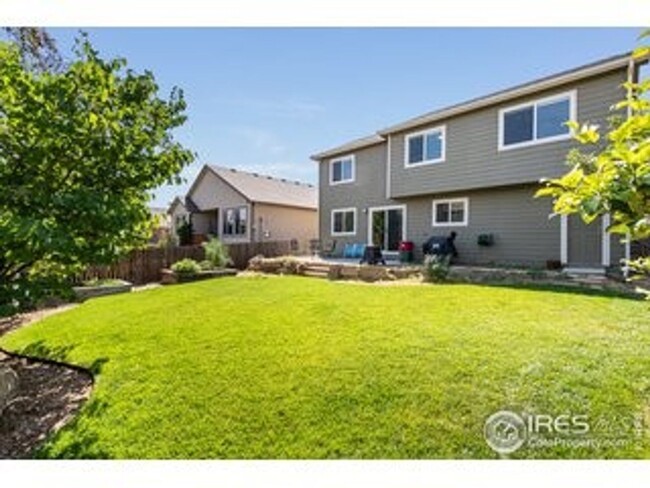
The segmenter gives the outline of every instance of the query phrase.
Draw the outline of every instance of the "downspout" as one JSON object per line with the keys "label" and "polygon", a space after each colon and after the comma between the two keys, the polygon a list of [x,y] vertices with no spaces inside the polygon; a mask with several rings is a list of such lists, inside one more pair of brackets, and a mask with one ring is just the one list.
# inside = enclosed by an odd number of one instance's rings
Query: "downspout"
{"label": "downspout", "polygon": [[391,136],[389,133],[387,136],[387,146],[386,169],[386,189],[385,187],[386,195],[386,200],[390,200],[391,196],[391,170],[390,172],[391,166]]}
{"label": "downspout", "polygon": [[[625,241],[625,263],[623,267],[623,274],[625,279],[629,278],[629,266],[628,264],[631,259],[631,236],[628,231]],[[636,66],[633,55],[631,55],[628,63],[627,74],[627,83],[634,83],[637,81],[636,70]],[[626,118],[628,119],[631,117],[632,113],[631,107],[628,105],[626,109]],[[628,88],[627,100],[630,101],[631,95],[631,90]]]}
{"label": "downspout", "polygon": [[249,237],[249,242],[256,242],[261,239],[259,239],[259,231],[255,225],[255,204],[252,200],[250,203],[250,223],[248,227]]}

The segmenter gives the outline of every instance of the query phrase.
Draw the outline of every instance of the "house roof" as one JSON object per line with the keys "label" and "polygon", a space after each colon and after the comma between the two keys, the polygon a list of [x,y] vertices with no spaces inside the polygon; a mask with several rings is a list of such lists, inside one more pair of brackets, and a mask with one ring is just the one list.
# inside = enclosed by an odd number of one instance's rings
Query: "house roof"
{"label": "house roof", "polygon": [[294,207],[316,209],[318,200],[317,190],[314,185],[255,173],[242,171],[237,169],[212,165],[208,165],[208,168],[251,202],[255,202]]}
{"label": "house roof", "polygon": [[362,138],[356,139],[344,144],[311,156],[311,159],[318,161],[328,157],[336,155],[381,143],[386,139],[377,134],[373,134]]}
{"label": "house roof", "polygon": [[173,214],[175,207],[180,204],[183,204],[183,198],[177,195],[173,200],[166,211],[169,215]]}
{"label": "house roof", "polygon": [[468,101],[453,105],[418,116],[378,131],[378,134],[383,136],[447,118],[519,97],[529,95],[539,91],[552,88],[583,79],[627,67],[631,59],[631,53],[630,52],[603,59],[562,72],[557,73],[480,97],[472,99]]}
{"label": "house roof", "polygon": [[[426,113],[380,130],[374,135],[352,141],[337,147],[316,154],[311,158],[317,161],[352,150],[358,149],[379,143],[385,140],[385,136],[401,131],[406,130],[492,105],[535,93],[542,90],[554,88],[565,84],[627,67],[631,59],[630,52],[603,59],[565,71],[541,78],[483,96]],[[645,63],[647,59],[637,60],[638,64]]]}

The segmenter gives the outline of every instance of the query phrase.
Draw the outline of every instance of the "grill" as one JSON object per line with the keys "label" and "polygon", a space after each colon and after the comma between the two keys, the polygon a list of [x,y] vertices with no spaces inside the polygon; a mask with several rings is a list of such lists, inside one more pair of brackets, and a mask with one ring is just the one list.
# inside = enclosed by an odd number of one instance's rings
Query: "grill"
{"label": "grill", "polygon": [[452,258],[459,257],[454,243],[456,236],[456,232],[451,232],[449,236],[431,236],[423,245],[423,254],[426,255],[448,256]]}

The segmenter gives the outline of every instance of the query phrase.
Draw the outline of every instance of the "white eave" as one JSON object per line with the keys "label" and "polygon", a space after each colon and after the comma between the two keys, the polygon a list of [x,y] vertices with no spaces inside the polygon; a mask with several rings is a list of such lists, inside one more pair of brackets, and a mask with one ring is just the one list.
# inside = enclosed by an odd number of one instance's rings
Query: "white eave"
{"label": "white eave", "polygon": [[627,68],[631,58],[631,53],[626,53],[567,71],[520,85],[488,95],[419,116],[378,131],[379,135],[383,136],[431,123],[454,116],[504,102],[512,99],[537,93],[541,91],[595,76],[619,69]]}
{"label": "white eave", "polygon": [[320,161],[326,158],[342,154],[381,143],[385,141],[384,137],[377,134],[374,134],[363,138],[356,139],[340,146],[312,155],[310,158],[315,161]]}

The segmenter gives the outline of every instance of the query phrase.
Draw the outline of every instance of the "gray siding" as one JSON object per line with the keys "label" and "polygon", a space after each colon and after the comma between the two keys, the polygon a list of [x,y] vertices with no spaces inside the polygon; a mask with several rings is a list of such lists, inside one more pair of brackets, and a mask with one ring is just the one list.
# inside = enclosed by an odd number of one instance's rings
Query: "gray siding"
{"label": "gray siding", "polygon": [[[586,225],[578,215],[568,215],[567,226],[568,230],[567,241],[568,267],[599,267],[603,265],[603,219],[598,219]],[[609,236],[610,254],[610,267],[620,267],[621,261],[625,256],[625,246],[622,241],[623,236],[613,234]]]}
{"label": "gray siding", "polygon": [[584,267],[597,266],[602,263],[602,221],[598,219],[587,226],[578,215],[570,215],[567,220],[568,236],[567,242],[568,260],[568,265],[572,267]]}
{"label": "gray siding", "polygon": [[[386,161],[387,151],[386,144],[382,143],[355,151],[355,182],[329,186],[329,167],[330,159],[322,160],[319,164],[319,233],[321,241],[336,240],[336,254],[342,253],[345,243],[367,243],[368,214],[363,212],[369,207],[397,204],[397,202],[386,199]],[[356,207],[356,234],[352,236],[331,236],[331,211],[334,209]]]}
{"label": "gray siding", "polygon": [[[605,128],[607,118],[610,114],[609,107],[624,97],[624,93],[620,86],[626,79],[626,72],[622,70],[541,93],[534,96],[512,100],[505,104],[483,109],[390,136],[391,154],[391,197],[396,198],[434,193],[535,182],[544,177],[556,177],[566,172],[568,167],[564,163],[568,150],[576,144],[571,141],[551,142],[528,147],[498,152],[498,121],[500,109],[571,90],[577,89],[577,113],[579,121],[599,124]],[[404,136],[409,133],[446,124],[446,159],[443,163],[409,168],[404,168]]]}
{"label": "gray siding", "polygon": [[[408,238],[416,243],[416,248],[420,258],[422,245],[431,235],[447,235],[454,230],[457,234],[456,244],[459,254],[459,262],[469,264],[487,264],[545,266],[546,260],[560,260],[560,218],[549,219],[551,204],[550,199],[534,199],[535,185],[512,187],[412,198],[405,200],[408,204],[407,220]],[[469,201],[468,225],[461,227],[432,227],[433,210],[432,205],[434,199],[454,198],[467,197]],[[494,245],[487,247],[477,245],[478,234],[493,234]]]}

